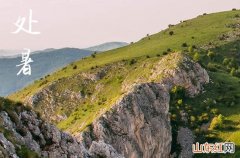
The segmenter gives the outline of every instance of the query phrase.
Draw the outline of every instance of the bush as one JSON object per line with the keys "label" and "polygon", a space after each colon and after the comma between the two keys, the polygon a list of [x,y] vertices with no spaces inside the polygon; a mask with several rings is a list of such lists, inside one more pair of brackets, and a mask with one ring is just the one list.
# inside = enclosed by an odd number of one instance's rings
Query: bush
{"label": "bush", "polygon": [[180,99],[185,98],[186,94],[186,92],[184,88],[180,86],[174,86],[171,90],[171,96],[175,98],[182,98]]}
{"label": "bush", "polygon": [[187,43],[183,43],[182,46],[183,47],[187,47],[188,46]]}
{"label": "bush", "polygon": [[240,77],[240,71],[235,69],[236,68],[232,68],[230,72],[231,75],[236,77]]}
{"label": "bush", "polygon": [[169,34],[170,35],[172,36],[174,33],[173,31],[170,31]]}
{"label": "bush", "polygon": [[232,68],[238,69],[238,64],[235,58],[232,58],[229,63],[228,65],[231,69]]}
{"label": "bush", "polygon": [[222,61],[223,65],[227,66],[225,65],[228,65],[230,63],[231,59],[227,58],[224,58],[223,63]]}
{"label": "bush", "polygon": [[170,47],[169,49],[168,47],[167,52],[171,52],[172,51]]}
{"label": "bush", "polygon": [[198,117],[200,118],[198,118],[201,123],[207,123],[209,121],[209,117],[208,113],[204,113],[200,116]]}
{"label": "bush", "polygon": [[165,51],[164,50],[163,55],[167,55],[169,53]]}
{"label": "bush", "polygon": [[191,122],[195,122],[196,121],[196,117],[194,116],[190,116],[190,120]]}
{"label": "bush", "polygon": [[214,52],[210,51],[209,51],[207,55],[212,61],[216,55]]}
{"label": "bush", "polygon": [[91,54],[91,57],[94,58],[97,56],[95,54]]}
{"label": "bush", "polygon": [[158,57],[160,57],[160,54],[155,55]]}
{"label": "bush", "polygon": [[39,158],[38,154],[35,152],[29,149],[25,146],[22,146],[18,148],[17,151],[17,155],[21,158]]}
{"label": "bush", "polygon": [[74,64],[73,69],[77,69],[77,65],[75,65]]}
{"label": "bush", "polygon": [[214,115],[217,115],[219,112],[219,110],[215,108],[213,110],[212,108],[210,112]]}
{"label": "bush", "polygon": [[132,65],[136,63],[137,61],[135,59],[131,59],[129,63],[129,65]]}
{"label": "bush", "polygon": [[212,63],[208,63],[207,67],[208,69],[209,70],[213,72],[216,72],[218,70],[217,65]]}
{"label": "bush", "polygon": [[191,46],[188,47],[188,52],[191,52],[189,53],[193,52],[193,47]]}
{"label": "bush", "polygon": [[176,121],[177,119],[177,115],[176,114],[172,114],[171,116],[171,120],[172,120]]}
{"label": "bush", "polygon": [[212,120],[209,128],[212,130],[215,129],[219,129],[223,127],[224,122],[224,118],[221,114],[219,115],[218,116],[213,118],[213,120]]}
{"label": "bush", "polygon": [[193,57],[193,60],[197,62],[200,60],[200,56],[199,53],[196,52]]}
{"label": "bush", "polygon": [[182,105],[183,104],[183,100],[181,99],[180,98],[177,102],[178,105]]}
{"label": "bush", "polygon": [[147,54],[146,58],[150,58],[149,54],[148,56]]}

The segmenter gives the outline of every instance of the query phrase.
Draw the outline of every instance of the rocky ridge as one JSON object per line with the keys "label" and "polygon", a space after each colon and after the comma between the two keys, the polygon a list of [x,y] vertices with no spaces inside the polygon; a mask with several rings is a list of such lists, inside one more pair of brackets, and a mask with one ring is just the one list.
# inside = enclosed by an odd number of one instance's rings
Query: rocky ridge
{"label": "rocky ridge", "polygon": [[[91,124],[86,131],[76,134],[74,137],[58,130],[55,126],[43,121],[32,111],[23,111],[15,114],[16,118],[14,122],[8,113],[2,110],[0,116],[3,127],[10,132],[13,138],[16,138],[17,143],[7,139],[5,135],[0,135],[1,154],[5,157],[17,157],[17,149],[24,145],[42,157],[108,157],[106,158],[139,157],[148,158],[169,157],[171,148],[172,135],[169,114],[169,106],[170,96],[169,91],[175,86],[181,86],[185,88],[191,98],[202,91],[202,85],[209,82],[209,77],[207,73],[199,64],[194,62],[186,56],[179,53],[173,53],[159,61],[149,79],[153,79],[160,75],[165,77],[153,82],[140,83],[132,86],[128,92],[113,105],[111,109]],[[163,69],[164,60],[175,59],[176,64],[170,69]]]}

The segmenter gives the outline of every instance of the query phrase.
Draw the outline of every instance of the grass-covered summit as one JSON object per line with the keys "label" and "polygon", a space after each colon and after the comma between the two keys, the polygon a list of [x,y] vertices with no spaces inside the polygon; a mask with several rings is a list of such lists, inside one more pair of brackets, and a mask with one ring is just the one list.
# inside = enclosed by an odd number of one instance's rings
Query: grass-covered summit
{"label": "grass-covered summit", "polygon": [[[174,135],[181,125],[187,126],[193,130],[196,136],[196,140],[201,142],[232,141],[236,143],[238,149],[240,142],[240,134],[239,130],[240,126],[240,73],[239,69],[240,61],[240,10],[234,10],[232,11],[203,15],[190,20],[183,21],[175,26],[169,24],[169,28],[153,35],[147,36],[140,40],[125,47],[101,53],[95,54],[82,60],[73,63],[35,83],[16,93],[8,97],[19,101],[27,101],[33,103],[36,110],[42,112],[50,112],[45,117],[58,125],[58,127],[73,133],[83,130],[88,125],[107,110],[133,85],[140,82],[154,82],[156,78],[165,77],[160,75],[155,78],[151,78],[153,72],[157,63],[166,55],[172,52],[181,52],[187,55],[207,69],[210,76],[210,82],[205,88],[205,92],[194,98],[190,98],[184,95],[184,89],[178,88],[172,91],[171,104],[170,110]],[[178,58],[173,57],[169,59],[169,64],[164,64],[167,69],[174,67],[175,62]],[[183,110],[187,115],[187,124],[179,121]],[[174,146],[173,149],[178,149],[178,146]],[[34,94],[33,98],[29,99]]]}

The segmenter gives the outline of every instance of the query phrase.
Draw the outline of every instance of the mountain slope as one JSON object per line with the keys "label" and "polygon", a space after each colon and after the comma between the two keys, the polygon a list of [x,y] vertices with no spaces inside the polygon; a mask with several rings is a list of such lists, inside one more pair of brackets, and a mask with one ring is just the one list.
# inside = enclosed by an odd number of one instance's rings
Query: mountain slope
{"label": "mountain slope", "polygon": [[[189,95],[197,95],[202,89],[202,85],[209,82],[209,78],[206,71],[197,63],[191,61],[188,57],[179,53],[175,53],[161,59],[155,66],[160,70],[154,72],[150,78],[155,78],[155,83],[139,83],[128,90],[110,110],[98,119],[94,123],[90,125],[89,129],[80,133],[76,133],[76,137],[73,138],[67,134],[60,132],[56,127],[45,122],[39,117],[42,115],[37,115],[29,109],[25,108],[18,103],[14,103],[4,99],[0,98],[0,124],[1,122],[0,130],[5,134],[0,134],[0,151],[6,156],[27,156],[25,150],[30,154],[43,157],[58,157],[73,156],[93,158],[96,157],[119,158],[128,157],[141,157],[145,158],[154,157],[167,157],[170,155],[172,138],[170,121],[169,116],[169,112],[170,90],[175,86],[180,86],[185,87]],[[169,67],[166,65],[165,69],[158,68],[158,64],[162,65],[169,64],[169,60],[173,57],[177,59],[172,63],[175,67]],[[157,78],[155,77],[163,74],[164,78]],[[45,113],[41,117],[46,118]],[[43,109],[48,108],[41,105]],[[90,112],[88,118],[92,115]],[[32,106],[40,106],[36,104]],[[41,99],[46,99],[46,96]]]}
{"label": "mountain slope", "polygon": [[[103,53],[97,54],[96,58],[90,57],[75,63],[78,67],[77,71],[73,70],[71,66],[67,67],[67,69],[60,71],[58,71],[49,77],[47,80],[51,82],[59,79],[65,77],[71,76],[72,74],[80,72],[91,68],[92,67],[99,66],[121,60],[126,59],[130,59],[136,57],[147,56],[145,55],[153,56],[160,55],[164,53],[169,49],[174,50],[183,50],[188,48],[181,46],[185,43],[190,46],[194,45],[204,47],[213,47],[208,45],[211,41],[215,46],[223,44],[227,42],[218,38],[225,33],[233,30],[234,29],[228,26],[236,22],[236,18],[234,18],[236,14],[240,14],[238,10],[236,11],[224,12],[211,14],[207,15],[203,15],[191,20],[184,21],[184,22],[165,30],[158,33],[149,37],[144,38],[138,42],[137,42],[126,47],[120,48],[115,50],[109,51]],[[26,89],[19,93],[19,97],[15,95],[15,99],[16,97],[21,100],[21,96],[31,95],[43,86],[38,86],[44,81],[39,81],[35,84],[31,85]],[[173,36],[169,35],[170,30],[174,32]]]}
{"label": "mountain slope", "polygon": [[[64,69],[56,72],[41,81],[38,81],[22,90],[10,96],[11,99],[23,101],[33,106],[35,110],[40,112],[47,120],[55,124],[63,130],[76,134],[80,132],[91,130],[98,130],[98,126],[94,126],[96,122],[114,112],[114,105],[119,105],[117,101],[121,100],[137,84],[146,84],[157,83],[165,78],[164,83],[172,83],[171,77],[175,80],[188,79],[185,85],[176,86],[170,89],[170,102],[169,109],[171,121],[172,132],[171,154],[182,154],[185,147],[179,136],[183,128],[188,128],[196,137],[195,141],[203,143],[208,142],[220,142],[231,141],[236,144],[236,150],[238,150],[240,145],[239,137],[240,119],[239,115],[240,101],[239,75],[240,55],[240,11],[238,10],[200,16],[194,19],[185,21],[175,26],[169,28],[154,35],[144,38],[138,42],[122,48],[93,55],[68,66]],[[202,85],[195,79],[201,76],[206,76],[205,73],[192,77],[194,73],[184,68],[188,66],[190,70],[194,70],[194,62],[190,62],[183,60],[183,53],[206,69],[210,77],[210,83],[204,86],[204,93],[194,96],[196,88],[189,93],[188,88],[194,85],[202,89]],[[100,141],[105,132],[110,133],[114,131],[109,124],[104,124],[106,129],[99,135],[91,131]],[[177,68],[181,70],[186,70],[186,76],[173,77],[179,74],[177,73],[170,74],[171,78],[165,75]],[[145,136],[135,131],[132,135],[140,140]],[[128,113],[133,113],[135,109],[130,109],[136,104],[132,101],[129,105]],[[142,92],[140,88],[135,97],[138,103],[144,103],[137,94]],[[140,117],[140,121],[129,123],[132,127],[136,122],[140,124],[145,117]],[[149,109],[144,106],[140,109],[146,113]],[[121,125],[118,129],[124,129],[125,125]],[[149,106],[154,105],[155,101],[151,101]],[[114,132],[114,138],[117,137],[118,132]],[[172,52],[181,52],[179,56]],[[115,123],[122,122],[116,118]],[[196,157],[202,157],[207,155],[196,155]],[[236,152],[235,156],[239,157],[239,152]],[[153,93],[149,90],[147,94]],[[155,117],[155,113],[150,116]],[[72,68],[76,65],[77,69]],[[202,69],[198,66],[197,70]],[[141,141],[136,145],[142,144]],[[107,118],[107,122],[111,121]]]}
{"label": "mountain slope", "polygon": [[25,76],[23,75],[17,76],[18,71],[22,68],[20,67],[16,67],[16,65],[20,64],[21,60],[22,60],[20,56],[16,57],[6,58],[0,58],[0,82],[2,86],[0,86],[0,96],[5,96],[10,94],[22,88],[31,83],[33,83],[34,80],[39,79],[50,73],[55,71],[68,64],[72,62],[80,59],[86,56],[89,56],[92,52],[90,51],[71,48],[64,48],[62,49],[45,51],[43,52],[34,53],[30,56],[34,62],[30,64],[31,66],[32,71],[32,75],[30,76]]}

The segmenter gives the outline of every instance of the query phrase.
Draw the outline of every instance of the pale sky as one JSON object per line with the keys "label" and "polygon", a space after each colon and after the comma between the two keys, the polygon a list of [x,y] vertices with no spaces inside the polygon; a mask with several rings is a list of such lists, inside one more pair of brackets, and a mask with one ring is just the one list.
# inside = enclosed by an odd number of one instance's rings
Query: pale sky
{"label": "pale sky", "polygon": [[[72,47],[81,48],[112,41],[119,41],[128,42],[137,41],[147,34],[156,33],[166,28],[168,24],[173,24],[177,23],[181,20],[192,18],[204,13],[208,13],[229,10],[233,8],[240,8],[240,0],[0,0],[0,49],[18,49],[29,48],[35,50],[49,48],[53,48]],[[28,17],[29,13],[29,9],[33,9],[33,19],[39,21],[39,23],[33,23],[33,31],[38,31],[42,33],[39,35],[30,35],[22,32],[18,34],[10,34],[17,29],[14,24],[17,20],[19,16],[23,16]]]}

